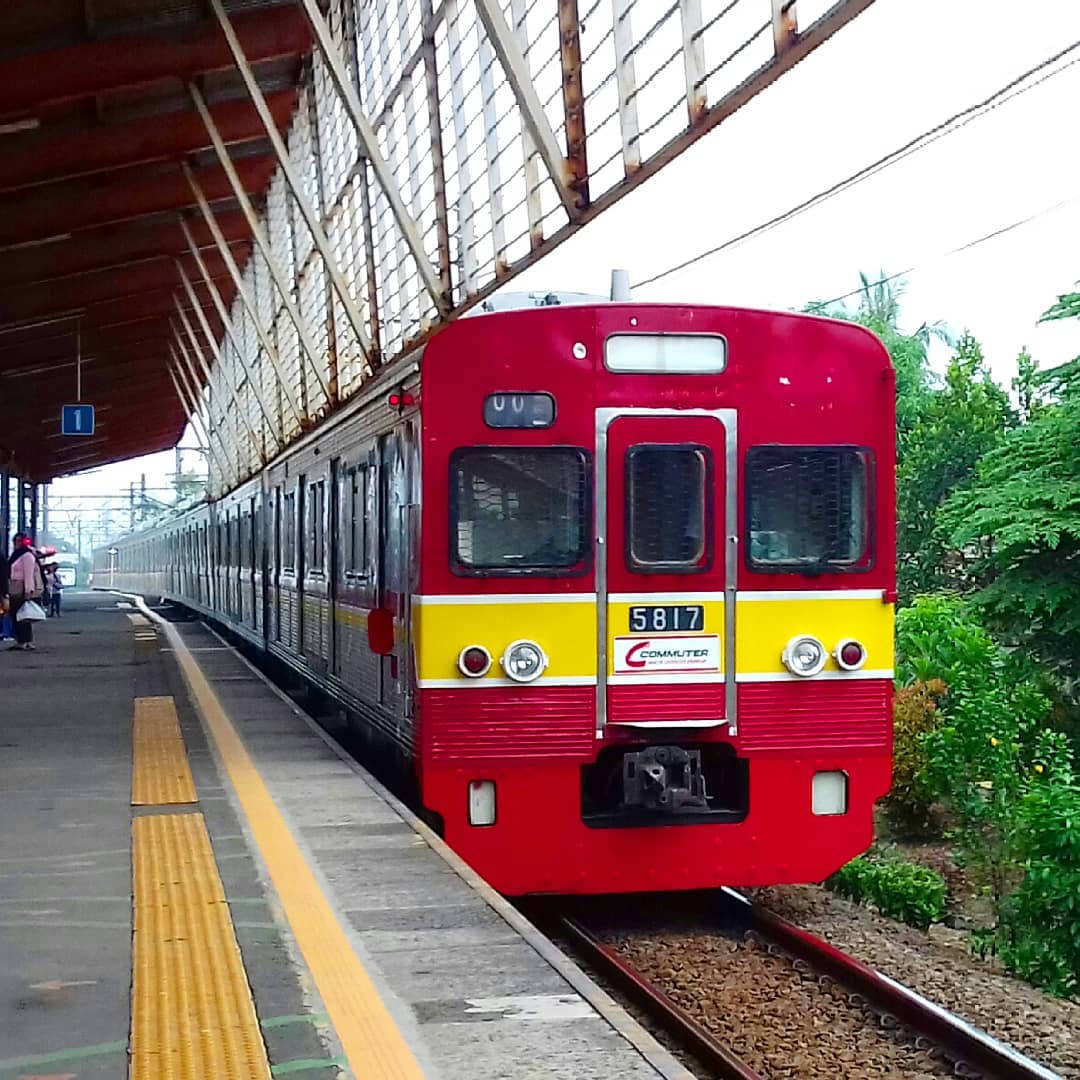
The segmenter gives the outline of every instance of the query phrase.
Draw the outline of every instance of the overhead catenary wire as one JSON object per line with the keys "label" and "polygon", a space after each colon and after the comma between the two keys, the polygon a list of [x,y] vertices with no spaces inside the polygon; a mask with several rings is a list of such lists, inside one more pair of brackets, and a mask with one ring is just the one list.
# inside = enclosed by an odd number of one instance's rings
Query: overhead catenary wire
{"label": "overhead catenary wire", "polygon": [[[937,259],[945,259],[965,252],[1051,214],[1080,201],[1080,194],[1061,201],[982,235],[975,239],[964,243],[941,254]],[[884,276],[852,290],[824,301],[814,301],[815,307],[826,308],[861,294],[866,287],[873,288],[904,278],[920,269],[921,264],[915,264],[902,270]]]}
{"label": "overhead catenary wire", "polygon": [[[771,230],[851,188],[958,130],[996,108],[1031,90],[1080,62],[1080,55],[1051,71],[1047,70],[1080,49],[1079,39],[1014,78],[989,96],[955,113],[883,156],[780,213],[728,239],[674,265],[633,284],[632,288],[640,289],[684,270],[708,258]],[[1041,79],[1030,81],[1041,72],[1047,72]]]}

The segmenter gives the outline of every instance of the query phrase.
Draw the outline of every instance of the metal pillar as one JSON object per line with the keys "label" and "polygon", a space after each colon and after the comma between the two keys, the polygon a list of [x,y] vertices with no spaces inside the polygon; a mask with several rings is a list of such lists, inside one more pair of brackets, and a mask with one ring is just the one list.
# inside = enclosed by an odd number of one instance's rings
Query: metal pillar
{"label": "metal pillar", "polygon": [[[239,451],[237,443],[228,425],[224,423],[224,414],[219,412],[218,421],[214,421],[215,405],[221,396],[201,354],[196,350],[204,375],[207,398],[205,402],[209,434],[217,436],[224,459],[237,462],[232,471],[239,477]],[[178,352],[173,357],[179,361],[178,368],[184,378],[184,383],[197,410],[201,397],[199,388],[202,384],[193,359],[186,347],[182,336],[175,323],[170,320],[170,326]],[[185,324],[188,335],[193,337],[189,324]]]}
{"label": "metal pillar", "polygon": [[[230,182],[235,197],[246,219],[255,241],[269,270],[280,297],[297,332],[302,348],[309,358],[317,379],[329,397],[329,391],[320,368],[320,351],[292,296],[292,285],[277,260],[269,239],[230,157],[224,142],[201,93],[195,85],[191,83],[189,90],[197,110],[202,118],[222,168]],[[373,363],[370,342],[366,346],[364,339],[359,339],[370,371]]]}
{"label": "metal pillar", "polygon": [[[266,464],[267,456],[241,402],[237,388],[225,363],[220,349],[213,335],[203,310],[191,284],[179,263],[177,264],[183,284],[201,327],[205,339],[208,343],[217,362],[215,366],[231,395],[239,418],[244,425],[255,448],[257,456],[262,464]],[[188,335],[194,353],[199,358],[207,383],[211,378],[211,371],[178,296],[174,296],[174,300],[182,322]],[[260,396],[258,400],[261,408],[265,409]]]}
{"label": "metal pillar", "polygon": [[[213,421],[214,402],[222,402],[223,397],[198,345],[192,328],[187,320],[183,318],[184,327],[192,346],[192,352],[198,359],[208,392],[211,396],[207,406],[209,422],[217,430],[224,455],[236,463],[234,471],[238,480],[240,475],[240,449],[238,435],[240,425],[229,425],[226,405],[221,404],[218,422]],[[178,349],[193,387],[199,386],[199,379],[192,356],[185,347],[183,339],[174,325],[172,329]],[[233,391],[232,396],[238,415],[259,457],[260,453],[258,441],[247,417],[243,412]],[[223,381],[223,377],[218,372],[218,381]],[[227,383],[228,389],[232,391],[232,383]]]}
{"label": "metal pillar", "polygon": [[[298,426],[303,429],[306,417],[286,379],[278,352],[259,318],[255,302],[249,292],[229,247],[217,224],[216,220],[200,186],[193,173],[185,162],[183,169],[203,217],[212,235],[237,289],[237,293],[254,326],[261,345],[275,371],[280,386]],[[186,241],[201,270],[204,264],[198,248],[185,220],[181,217],[181,224]],[[330,400],[329,389],[320,378],[328,404]]]}
{"label": "metal pillar", "polygon": [[[230,483],[235,477],[226,464],[226,459],[221,456],[198,412],[197,399],[190,399],[187,395],[190,391],[175,352],[170,349],[171,361],[169,372],[177,396],[200,443],[206,447],[214,459],[225,483]],[[180,474],[179,447],[177,473]]]}
{"label": "metal pillar", "polygon": [[181,360],[176,349],[170,348],[171,360],[169,370],[178,394],[192,425],[197,424],[202,433],[201,440],[211,453],[223,486],[239,481],[239,469],[230,456],[232,451],[214,422],[211,405],[205,402],[206,414],[205,420],[200,410],[201,396],[193,386],[189,378],[186,362]]}
{"label": "metal pillar", "polygon": [[[581,197],[568,183],[569,167],[545,113],[523,53],[505,19],[500,5],[493,0],[476,0],[476,10],[487,37],[499,60],[515,98],[523,120],[555,186],[565,210],[571,222],[579,218],[582,210]],[[302,0],[305,9],[315,9],[315,0]]]}
{"label": "metal pillar", "polygon": [[[284,177],[296,204],[299,208],[332,281],[335,290],[363,352],[370,357],[371,347],[361,314],[352,299],[333,254],[329,241],[315,212],[308,200],[260,87],[252,72],[243,49],[220,0],[209,0],[228,43],[236,65],[275,152]],[[434,278],[433,270],[421,254],[420,273],[426,268],[428,277]],[[392,185],[387,196],[392,198],[395,190]],[[440,297],[439,310],[443,310],[443,302]]]}
{"label": "metal pillar", "polygon": [[[359,96],[316,0],[300,0],[314,32],[321,53],[347,112],[355,128],[363,154],[370,164],[389,204],[394,218],[415,261],[423,283],[438,311],[444,315],[449,309],[449,301],[438,275],[428,259],[421,236],[415,221],[404,204],[392,171],[380,152],[375,130],[364,113]],[[211,0],[220,21],[224,16],[220,0]]]}
{"label": "metal pillar", "polygon": [[[240,344],[233,327],[230,314],[197,248],[192,246],[198,268],[230,342],[241,365],[243,364],[243,356]],[[205,337],[210,344],[217,360],[224,370],[226,366],[223,353],[213,336],[203,310],[181,264],[178,260],[176,265],[185,288],[194,307]],[[245,369],[244,374],[278,449],[282,449],[285,445],[283,433],[275,427],[274,419],[257,380]],[[239,379],[234,381],[238,392]],[[265,452],[263,458],[265,464],[266,457]]]}

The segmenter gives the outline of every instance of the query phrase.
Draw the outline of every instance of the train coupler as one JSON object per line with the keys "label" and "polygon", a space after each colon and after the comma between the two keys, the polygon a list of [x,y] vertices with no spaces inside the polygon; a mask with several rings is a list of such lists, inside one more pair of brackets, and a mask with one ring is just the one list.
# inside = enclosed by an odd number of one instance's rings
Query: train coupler
{"label": "train coupler", "polygon": [[686,750],[677,746],[653,746],[634,753],[626,753],[623,758],[623,806],[677,813],[683,811],[698,811],[707,808],[707,795],[700,750]]}

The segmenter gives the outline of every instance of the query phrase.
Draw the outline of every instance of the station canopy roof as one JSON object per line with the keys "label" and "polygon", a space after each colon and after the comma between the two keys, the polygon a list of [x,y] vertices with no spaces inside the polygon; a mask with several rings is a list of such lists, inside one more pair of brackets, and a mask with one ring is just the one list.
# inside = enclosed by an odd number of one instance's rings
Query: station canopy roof
{"label": "station canopy roof", "polygon": [[[241,268],[250,254],[251,238],[188,90],[193,81],[208,103],[247,191],[260,206],[275,169],[273,153],[211,7],[200,0],[6,0],[0,14],[0,465],[37,481],[176,445],[187,421],[166,367],[179,259],[193,282],[199,280],[179,219],[196,205],[183,166],[193,169]],[[304,58],[311,48],[310,25],[298,5],[235,0],[225,5],[278,125],[284,132],[294,111]],[[81,399],[97,409],[94,436],[74,438],[61,435],[61,405],[76,402],[76,357],[81,357]],[[235,287],[198,212],[190,215],[190,229],[226,304],[232,301]],[[207,314],[215,334],[224,332],[207,302]]]}

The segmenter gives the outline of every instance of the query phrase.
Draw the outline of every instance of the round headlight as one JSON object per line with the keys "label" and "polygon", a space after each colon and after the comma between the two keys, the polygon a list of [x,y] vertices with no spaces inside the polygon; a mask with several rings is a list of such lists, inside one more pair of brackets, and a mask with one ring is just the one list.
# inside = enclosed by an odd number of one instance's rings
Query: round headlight
{"label": "round headlight", "polygon": [[501,660],[501,664],[507,676],[515,681],[524,683],[533,681],[539,677],[548,665],[548,659],[539,645],[529,640],[517,640],[508,646]]}
{"label": "round headlight", "polygon": [[484,676],[491,667],[492,659],[487,649],[479,645],[471,645],[462,649],[458,657],[458,667],[462,674],[471,678],[478,678]]}
{"label": "round headlight", "polygon": [[789,641],[782,654],[782,661],[791,673],[804,678],[819,674],[825,666],[827,655],[824,645],[816,638],[809,635],[799,635]]}
{"label": "round headlight", "polygon": [[866,650],[861,643],[853,639],[843,639],[837,646],[833,654],[838,664],[843,670],[852,671],[860,669],[866,661]]}

